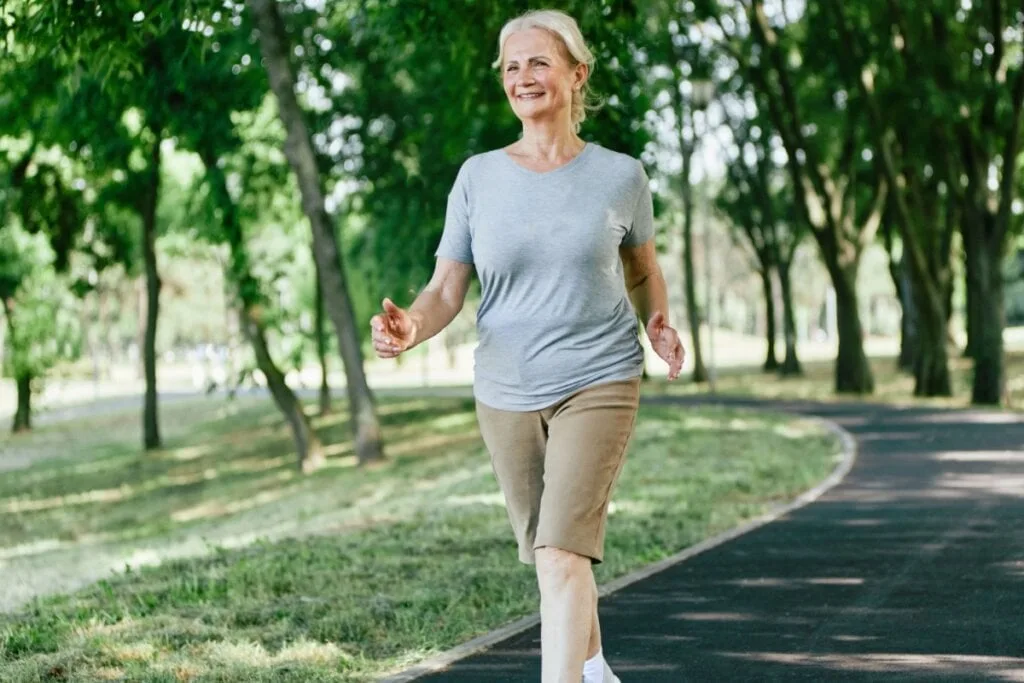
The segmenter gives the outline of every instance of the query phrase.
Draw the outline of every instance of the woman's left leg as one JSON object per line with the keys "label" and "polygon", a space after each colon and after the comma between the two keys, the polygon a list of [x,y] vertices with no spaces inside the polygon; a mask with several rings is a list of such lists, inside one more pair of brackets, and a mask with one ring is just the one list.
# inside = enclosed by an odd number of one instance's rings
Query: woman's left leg
{"label": "woman's left leg", "polygon": [[541,598],[543,683],[580,682],[584,663],[601,649],[596,609],[597,593],[591,564],[602,561],[606,518],[611,492],[623,465],[624,453],[634,426],[639,396],[639,379],[594,386],[574,395],[553,409],[548,420],[548,441],[544,464],[544,486],[534,547]]}
{"label": "woman's left leg", "polygon": [[542,547],[535,551],[536,569],[541,598],[542,683],[578,683],[582,679],[584,660],[589,657],[588,650],[591,643],[595,601],[597,596],[589,557],[552,547]]}

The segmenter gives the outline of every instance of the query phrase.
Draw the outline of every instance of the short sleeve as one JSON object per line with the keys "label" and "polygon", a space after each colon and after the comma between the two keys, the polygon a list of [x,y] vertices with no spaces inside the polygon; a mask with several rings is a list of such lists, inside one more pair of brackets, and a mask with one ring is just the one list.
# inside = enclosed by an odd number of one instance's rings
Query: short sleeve
{"label": "short sleeve", "polygon": [[435,256],[473,265],[472,243],[469,219],[469,174],[467,161],[461,167],[449,195],[443,232]]}
{"label": "short sleeve", "polygon": [[635,247],[643,245],[654,237],[653,201],[648,177],[641,163],[637,161],[637,182],[636,201],[632,218],[632,222],[622,241],[622,246]]}

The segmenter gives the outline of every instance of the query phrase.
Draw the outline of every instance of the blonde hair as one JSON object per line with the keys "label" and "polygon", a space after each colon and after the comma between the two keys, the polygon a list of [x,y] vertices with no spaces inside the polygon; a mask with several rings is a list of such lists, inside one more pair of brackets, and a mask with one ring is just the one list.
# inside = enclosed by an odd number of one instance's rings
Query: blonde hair
{"label": "blonde hair", "polygon": [[585,41],[576,21],[566,13],[555,10],[532,10],[507,22],[501,30],[498,42],[498,56],[492,66],[500,69],[504,61],[504,47],[509,36],[515,33],[531,29],[543,29],[560,39],[572,67],[585,63],[588,67],[588,76],[579,89],[572,92],[571,109],[571,121],[575,131],[579,132],[580,126],[586,118],[587,110],[598,109],[601,103],[593,94],[589,85],[589,76],[593,69],[595,58]]}

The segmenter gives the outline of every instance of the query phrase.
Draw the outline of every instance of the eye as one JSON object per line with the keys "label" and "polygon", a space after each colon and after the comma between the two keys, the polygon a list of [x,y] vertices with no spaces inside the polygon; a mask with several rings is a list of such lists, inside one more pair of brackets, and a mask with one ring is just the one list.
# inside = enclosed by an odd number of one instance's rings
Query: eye
{"label": "eye", "polygon": [[518,66],[514,65],[510,65],[506,68],[506,72],[510,72],[516,70]]}

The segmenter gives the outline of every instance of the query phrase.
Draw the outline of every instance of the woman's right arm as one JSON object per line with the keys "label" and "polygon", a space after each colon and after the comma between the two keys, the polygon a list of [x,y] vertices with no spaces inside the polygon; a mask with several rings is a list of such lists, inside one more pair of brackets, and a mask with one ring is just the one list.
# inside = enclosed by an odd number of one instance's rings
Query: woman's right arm
{"label": "woman's right arm", "polygon": [[473,268],[471,264],[439,257],[436,261],[434,273],[426,288],[420,293],[408,310],[414,329],[414,336],[409,348],[418,345],[436,335],[452,322],[461,310],[465,301]]}

